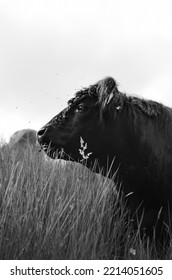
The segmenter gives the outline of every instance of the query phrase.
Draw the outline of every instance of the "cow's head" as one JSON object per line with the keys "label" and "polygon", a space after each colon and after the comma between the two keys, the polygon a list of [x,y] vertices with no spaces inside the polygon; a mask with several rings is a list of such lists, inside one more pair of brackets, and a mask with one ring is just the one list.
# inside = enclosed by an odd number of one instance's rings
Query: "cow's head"
{"label": "cow's head", "polygon": [[[38,131],[38,140],[44,150],[50,157],[54,158],[58,156],[59,152],[64,151],[61,155],[64,159],[68,159],[76,161],[81,160],[83,156],[83,152],[86,157],[89,157],[88,162],[92,162],[97,158],[101,161],[107,161],[107,156],[111,154],[112,144],[111,134],[112,128],[112,120],[108,113],[113,99],[113,113],[115,113],[115,107],[118,114],[121,108],[120,97],[115,80],[112,78],[107,78],[94,85],[84,89],[76,93],[75,97],[68,102],[68,107],[66,108],[57,115],[47,124],[43,128]],[[87,142],[87,149],[84,150],[85,146]]]}

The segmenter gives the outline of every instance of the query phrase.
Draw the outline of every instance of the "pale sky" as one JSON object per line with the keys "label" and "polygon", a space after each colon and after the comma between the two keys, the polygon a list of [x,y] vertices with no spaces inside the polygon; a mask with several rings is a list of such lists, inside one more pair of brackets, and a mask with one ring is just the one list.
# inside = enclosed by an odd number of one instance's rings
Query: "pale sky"
{"label": "pale sky", "polygon": [[0,112],[0,133],[7,141],[10,135],[17,130],[25,128],[39,129],[54,116],[66,106],[66,101],[73,96],[75,92],[83,87],[90,85],[107,76],[113,76],[119,84],[119,89],[127,93],[159,101],[172,107],[172,0],[166,0],[34,0],[0,0]]}

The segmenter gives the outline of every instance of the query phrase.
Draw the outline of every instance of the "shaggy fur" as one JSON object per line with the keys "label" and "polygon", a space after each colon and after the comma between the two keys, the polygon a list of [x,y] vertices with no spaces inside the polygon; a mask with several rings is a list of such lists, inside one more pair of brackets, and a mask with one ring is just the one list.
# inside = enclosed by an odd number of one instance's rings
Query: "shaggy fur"
{"label": "shaggy fur", "polygon": [[103,111],[110,103],[114,103],[115,107],[121,106],[121,109],[127,108],[128,110],[140,115],[143,114],[148,117],[157,117],[165,113],[164,106],[161,104],[151,100],[147,100],[136,97],[131,96],[127,96],[126,94],[120,92],[118,89],[116,81],[113,78],[109,77],[108,78],[101,80],[97,83],[89,87],[79,91],[74,95],[76,96],[68,101],[69,109],[83,100],[87,95],[96,98],[99,104],[100,104],[100,107]]}

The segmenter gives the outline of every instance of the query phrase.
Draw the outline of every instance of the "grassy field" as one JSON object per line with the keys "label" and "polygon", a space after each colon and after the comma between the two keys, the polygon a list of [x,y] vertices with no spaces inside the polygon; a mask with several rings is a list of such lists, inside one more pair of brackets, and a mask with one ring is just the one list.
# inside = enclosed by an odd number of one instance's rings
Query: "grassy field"
{"label": "grassy field", "polygon": [[[7,144],[1,145],[0,152],[0,259],[69,259],[90,259],[156,259],[157,257],[154,251],[154,243],[150,244],[148,240],[141,242],[139,231],[134,232],[126,209],[122,198],[117,195],[113,181],[101,176],[98,176],[79,164],[71,163],[64,164],[64,161],[46,161],[43,155],[37,149],[30,146],[20,152],[14,150],[10,150]],[[163,255],[163,259],[172,259],[172,254],[171,249]]]}

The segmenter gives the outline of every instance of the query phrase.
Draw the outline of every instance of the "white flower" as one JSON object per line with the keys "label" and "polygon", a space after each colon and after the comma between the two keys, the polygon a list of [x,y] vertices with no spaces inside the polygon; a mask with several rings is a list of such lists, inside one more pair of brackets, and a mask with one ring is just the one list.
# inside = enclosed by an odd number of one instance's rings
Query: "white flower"
{"label": "white flower", "polygon": [[89,158],[92,153],[93,152],[85,153],[87,148],[87,143],[84,143],[84,141],[82,137],[80,137],[80,141],[81,149],[79,149],[79,152],[82,157],[82,160],[80,161],[82,161]]}

